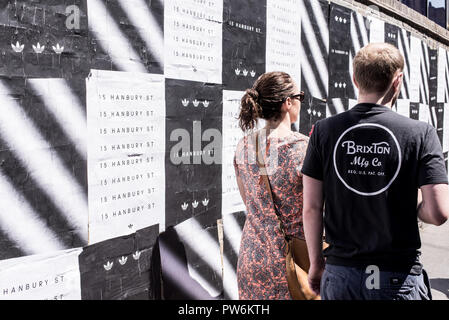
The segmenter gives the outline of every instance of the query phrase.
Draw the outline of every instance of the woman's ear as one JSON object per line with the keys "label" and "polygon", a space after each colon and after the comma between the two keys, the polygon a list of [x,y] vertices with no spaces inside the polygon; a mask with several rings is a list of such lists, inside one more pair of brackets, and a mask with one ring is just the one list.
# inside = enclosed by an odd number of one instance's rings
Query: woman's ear
{"label": "woman's ear", "polygon": [[292,106],[292,99],[289,97],[287,97],[282,106],[283,110],[284,109],[283,111],[288,112]]}

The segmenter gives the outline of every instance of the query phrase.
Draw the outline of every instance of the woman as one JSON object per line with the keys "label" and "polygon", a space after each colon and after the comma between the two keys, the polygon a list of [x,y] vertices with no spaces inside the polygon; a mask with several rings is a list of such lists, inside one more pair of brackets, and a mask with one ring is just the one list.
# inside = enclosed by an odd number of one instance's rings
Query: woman
{"label": "woman", "polygon": [[[285,249],[285,240],[279,228],[279,220],[275,213],[269,192],[260,177],[259,167],[255,159],[255,138],[259,137],[259,147],[265,155],[264,159],[273,193],[274,201],[282,220],[286,234],[304,239],[302,224],[302,176],[300,172],[309,138],[297,132],[291,131],[291,125],[299,119],[300,103],[304,97],[290,76],[283,72],[270,72],[260,76],[252,88],[247,90],[242,99],[239,123],[242,130],[249,133],[238,143],[234,163],[240,193],[247,209],[247,216],[241,241],[237,270],[239,299],[291,299],[286,278]],[[259,118],[266,120],[265,128],[254,132]]]}

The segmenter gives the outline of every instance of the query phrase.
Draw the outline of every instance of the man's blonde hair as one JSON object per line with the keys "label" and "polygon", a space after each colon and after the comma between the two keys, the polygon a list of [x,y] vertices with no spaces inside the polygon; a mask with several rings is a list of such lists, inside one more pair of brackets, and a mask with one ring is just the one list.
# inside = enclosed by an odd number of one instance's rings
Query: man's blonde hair
{"label": "man's blonde hair", "polygon": [[353,62],[353,70],[355,79],[358,84],[361,91],[369,93],[384,93],[389,87],[394,76],[398,70],[402,71],[404,67],[404,58],[398,49],[392,45],[385,43],[372,43],[362,48],[356,55]]}

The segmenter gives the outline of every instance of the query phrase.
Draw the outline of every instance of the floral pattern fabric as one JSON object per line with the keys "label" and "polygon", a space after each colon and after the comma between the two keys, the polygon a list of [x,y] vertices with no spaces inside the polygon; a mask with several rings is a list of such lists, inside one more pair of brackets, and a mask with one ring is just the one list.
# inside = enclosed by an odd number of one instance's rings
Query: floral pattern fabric
{"label": "floral pattern fabric", "polygon": [[[243,184],[243,190],[246,200],[247,216],[243,231],[240,247],[237,269],[238,286],[240,299],[251,300],[268,300],[291,299],[287,284],[285,260],[285,242],[279,227],[279,220],[275,213],[269,193],[260,177],[259,168],[255,160],[255,133],[243,138],[238,144],[234,159],[234,167]],[[275,204],[279,212],[287,234],[298,237],[303,239],[302,209],[303,205],[302,182],[301,168],[305,155],[309,138],[297,132],[293,132],[285,138],[270,138],[266,142],[261,139],[260,146],[261,150],[268,150],[265,159]]]}

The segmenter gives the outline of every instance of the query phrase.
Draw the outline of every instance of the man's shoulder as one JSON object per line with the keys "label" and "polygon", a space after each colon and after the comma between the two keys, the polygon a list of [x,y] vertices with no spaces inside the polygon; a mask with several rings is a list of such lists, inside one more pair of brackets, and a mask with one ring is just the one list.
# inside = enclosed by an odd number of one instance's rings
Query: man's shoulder
{"label": "man's shoulder", "polygon": [[393,111],[388,116],[388,121],[392,127],[400,128],[404,130],[410,130],[409,133],[413,135],[419,135],[419,133],[424,133],[430,130],[434,127],[428,123],[423,121],[410,118]]}
{"label": "man's shoulder", "polygon": [[335,125],[344,124],[350,120],[351,116],[349,112],[350,110],[322,119],[318,120],[313,127],[318,128],[318,126],[321,130],[329,128],[333,128]]}

